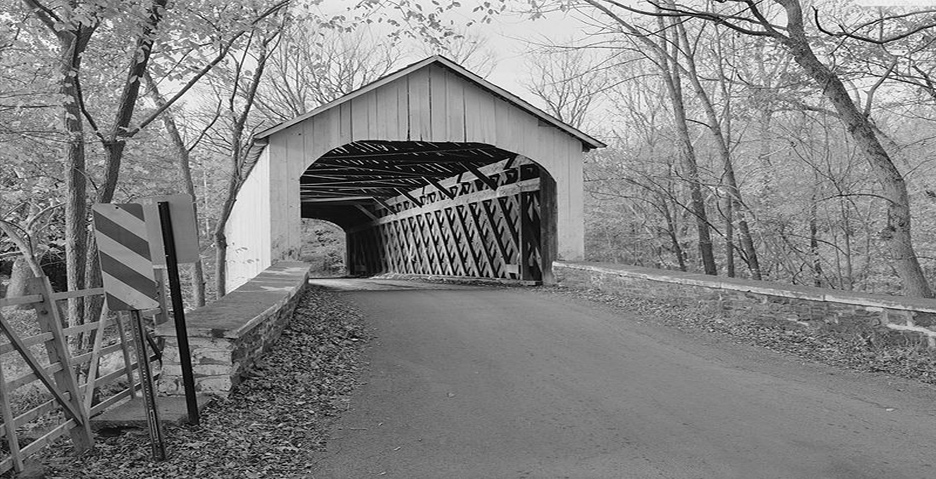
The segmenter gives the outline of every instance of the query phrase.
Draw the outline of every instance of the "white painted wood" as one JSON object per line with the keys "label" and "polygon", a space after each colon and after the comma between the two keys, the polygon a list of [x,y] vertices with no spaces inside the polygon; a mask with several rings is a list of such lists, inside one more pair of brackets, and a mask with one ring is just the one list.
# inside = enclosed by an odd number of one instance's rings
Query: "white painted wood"
{"label": "white painted wood", "polygon": [[327,110],[335,108],[341,105],[382,86],[407,77],[413,73],[423,69],[428,66],[440,66],[462,78],[465,82],[477,85],[492,95],[501,97],[521,110],[548,123],[592,148],[605,147],[603,143],[556,119],[511,93],[489,82],[459,65],[444,57],[436,55],[427,58],[388,75],[340,98],[319,107],[310,112],[260,132],[255,137],[259,139],[264,139],[276,133],[315,116]]}
{"label": "white painted wood", "polygon": [[399,83],[391,83],[376,90],[376,105],[375,114],[376,130],[372,139],[381,140],[391,140],[399,137],[400,126],[398,120],[398,91]]}
{"label": "white painted wood", "polygon": [[271,210],[270,197],[270,158],[272,150],[269,146],[260,156],[240,190],[229,220],[225,226],[225,233],[228,240],[226,289],[230,292],[258,274],[271,264],[270,238],[272,233],[270,219]]}
{"label": "white painted wood", "polygon": [[429,71],[425,69],[414,72],[408,77],[409,109],[410,139],[414,141],[430,141],[431,128],[430,97]]}
{"label": "white painted wood", "polygon": [[327,151],[357,140],[463,142],[484,143],[528,157],[546,170],[556,181],[557,203],[558,259],[576,260],[584,258],[582,148],[604,146],[567,125],[557,125],[556,121],[506,92],[465,74],[463,69],[449,67],[447,61],[425,63],[422,67],[382,80],[299,120],[267,131],[269,145],[242,190],[227,228],[230,245],[229,286],[241,284],[276,261],[296,258],[301,241],[300,230],[299,176]]}
{"label": "white painted wood", "polygon": [[431,65],[428,67],[429,75],[430,126],[430,137],[431,141],[438,142],[450,141],[451,135],[448,130],[448,121],[449,109],[447,103],[446,85],[447,81],[445,71],[442,67],[435,65]]}
{"label": "white painted wood", "polygon": [[446,92],[446,96],[445,100],[447,105],[448,113],[446,117],[446,130],[448,137],[447,141],[460,142],[464,142],[466,137],[465,130],[466,119],[465,104],[465,83],[451,72],[445,71]]}

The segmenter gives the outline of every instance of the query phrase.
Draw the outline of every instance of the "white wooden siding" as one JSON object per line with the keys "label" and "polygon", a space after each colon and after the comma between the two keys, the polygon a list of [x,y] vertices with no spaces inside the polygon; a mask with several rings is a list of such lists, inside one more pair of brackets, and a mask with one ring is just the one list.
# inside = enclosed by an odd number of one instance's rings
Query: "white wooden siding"
{"label": "white wooden siding", "polygon": [[[558,257],[567,260],[583,259],[584,251],[582,141],[442,66],[431,64],[425,67],[333,107],[270,135],[263,172],[254,171],[238,200],[237,219],[231,216],[229,242],[270,249],[267,253],[242,253],[230,262],[233,273],[243,261],[245,274],[237,270],[237,279],[270,265],[264,262],[296,258],[301,240],[299,235],[300,215],[299,178],[317,159],[334,148],[359,140],[466,142],[484,143],[528,157],[548,171],[557,183]],[[252,212],[266,208],[266,227],[245,217],[245,203],[257,203],[250,206]],[[254,175],[266,175],[267,182],[255,179]],[[255,236],[267,236],[262,245]],[[265,201],[259,190],[267,188]]]}

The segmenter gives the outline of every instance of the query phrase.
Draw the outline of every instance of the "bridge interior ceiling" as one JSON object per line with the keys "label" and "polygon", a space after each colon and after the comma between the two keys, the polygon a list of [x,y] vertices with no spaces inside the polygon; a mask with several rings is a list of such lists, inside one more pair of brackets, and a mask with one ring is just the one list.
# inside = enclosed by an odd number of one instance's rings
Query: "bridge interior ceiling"
{"label": "bridge interior ceiling", "polygon": [[475,143],[426,142],[359,141],[332,150],[317,160],[300,178],[300,194],[303,205],[333,206],[373,204],[374,198],[383,199],[399,196],[405,192],[428,186],[439,180],[474,171],[483,166],[516,156],[512,153],[489,145]]}

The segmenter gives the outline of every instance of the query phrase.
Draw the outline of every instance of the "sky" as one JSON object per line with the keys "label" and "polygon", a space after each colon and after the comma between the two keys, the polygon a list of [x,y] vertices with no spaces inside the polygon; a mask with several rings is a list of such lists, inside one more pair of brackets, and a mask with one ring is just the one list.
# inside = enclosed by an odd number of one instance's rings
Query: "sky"
{"label": "sky", "polygon": [[[469,31],[486,39],[487,45],[496,54],[496,65],[486,79],[537,106],[542,107],[542,102],[527,92],[523,84],[529,77],[526,59],[530,50],[530,42],[541,43],[552,41],[562,41],[581,34],[586,25],[579,16],[556,12],[534,20],[525,14],[506,12],[493,16],[490,23],[479,23],[480,14],[472,14],[471,10],[478,2],[474,0],[460,0],[464,7],[448,13],[446,18],[451,20],[457,25],[466,25],[473,21]],[[350,5],[346,0],[325,0],[318,8],[325,13],[340,13]],[[423,54],[414,52],[411,57],[407,57],[405,63],[411,63],[422,59]],[[414,0],[424,5],[425,10],[432,8],[432,0]]]}
{"label": "sky", "polygon": [[478,27],[486,36],[498,55],[498,62],[495,69],[487,79],[493,83],[529,101],[535,103],[521,83],[529,78],[528,69],[525,61],[531,47],[529,43],[539,43],[560,42],[579,35],[586,26],[576,15],[557,12],[532,21],[526,16],[515,14],[502,15],[493,19],[491,24]]}
{"label": "sky", "polygon": [[[507,11],[492,17],[490,23],[477,23],[479,16],[470,11],[483,0],[459,0],[463,6],[446,14],[457,25],[465,25],[474,21],[471,31],[487,40],[488,45],[496,54],[496,66],[486,79],[538,107],[543,108],[543,102],[528,92],[524,85],[529,79],[528,59],[532,44],[554,42],[561,43],[573,37],[581,38],[585,32],[592,28],[581,13],[552,12],[532,21],[529,15]],[[907,6],[936,7],[936,0],[853,0],[856,4],[870,8]],[[359,0],[325,0],[317,7],[324,13],[342,13]],[[422,5],[425,12],[433,9],[433,0],[411,0]],[[416,52],[406,58],[404,64],[411,63],[422,59],[422,54]],[[521,7],[527,2],[518,0],[507,4]],[[621,0],[625,3],[637,4],[640,0]],[[491,0],[492,5],[499,3]]]}

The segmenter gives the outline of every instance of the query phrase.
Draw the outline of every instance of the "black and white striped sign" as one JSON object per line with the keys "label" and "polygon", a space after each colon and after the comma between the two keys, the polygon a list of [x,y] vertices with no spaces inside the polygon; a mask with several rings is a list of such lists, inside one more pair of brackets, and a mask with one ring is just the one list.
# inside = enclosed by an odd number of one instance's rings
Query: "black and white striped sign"
{"label": "black and white striped sign", "polygon": [[147,238],[147,229],[144,219],[143,207],[138,204],[94,204],[93,209],[95,235],[99,250],[100,263],[108,307],[113,311],[158,309],[157,286],[154,277],[150,248]]}

